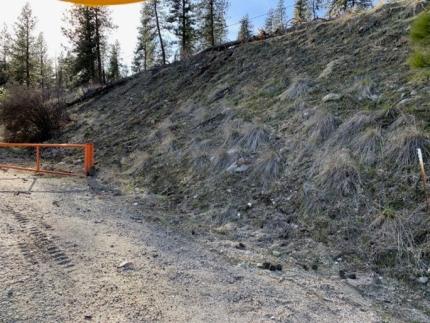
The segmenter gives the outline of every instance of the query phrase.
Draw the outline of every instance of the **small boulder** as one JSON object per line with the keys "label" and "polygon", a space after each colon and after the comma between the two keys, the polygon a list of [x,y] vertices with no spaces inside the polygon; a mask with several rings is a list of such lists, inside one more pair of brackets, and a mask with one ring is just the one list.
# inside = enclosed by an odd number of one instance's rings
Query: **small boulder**
{"label": "small boulder", "polygon": [[126,271],[129,270],[133,270],[134,268],[134,264],[132,262],[128,261],[124,261],[116,268],[121,269]]}
{"label": "small boulder", "polygon": [[272,253],[273,256],[276,257],[280,257],[281,256],[281,252],[277,251],[278,250],[273,250]]}
{"label": "small boulder", "polygon": [[429,280],[429,278],[424,276],[422,276],[417,279],[418,283],[423,284],[427,284]]}
{"label": "small boulder", "polygon": [[264,269],[264,270],[277,271],[282,271],[283,268],[281,264],[273,264],[269,262],[265,262],[263,263],[259,263],[257,264],[257,268]]}
{"label": "small boulder", "polygon": [[240,243],[236,245],[235,248],[241,250],[247,249],[246,248],[246,246],[242,243]]}
{"label": "small boulder", "polygon": [[334,93],[331,93],[327,94],[327,95],[323,97],[322,101],[325,103],[326,102],[338,101],[344,97],[340,94]]}

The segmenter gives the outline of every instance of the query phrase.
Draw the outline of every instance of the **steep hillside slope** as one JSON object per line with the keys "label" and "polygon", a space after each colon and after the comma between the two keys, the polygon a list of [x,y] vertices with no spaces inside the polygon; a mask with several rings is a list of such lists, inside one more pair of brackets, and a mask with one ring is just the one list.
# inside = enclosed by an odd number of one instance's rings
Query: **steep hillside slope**
{"label": "steep hillside slope", "polygon": [[189,60],[140,74],[110,91],[72,108],[73,123],[66,131],[64,141],[96,141],[99,175],[107,181],[120,184],[125,191],[138,192],[147,204],[173,211],[160,220],[198,234],[210,233],[238,241],[248,241],[275,251],[279,257],[297,257],[306,268],[342,266],[346,269],[369,266],[379,272],[387,270],[412,279],[425,275],[430,254],[428,213],[425,208],[425,196],[419,181],[416,148],[421,146],[427,161],[430,157],[428,130],[430,86],[410,84],[410,72],[405,62],[408,52],[408,27],[414,15],[422,8],[422,4],[397,2],[379,7],[370,12],[331,21],[310,23],[278,37],[216,52],[202,53]]}

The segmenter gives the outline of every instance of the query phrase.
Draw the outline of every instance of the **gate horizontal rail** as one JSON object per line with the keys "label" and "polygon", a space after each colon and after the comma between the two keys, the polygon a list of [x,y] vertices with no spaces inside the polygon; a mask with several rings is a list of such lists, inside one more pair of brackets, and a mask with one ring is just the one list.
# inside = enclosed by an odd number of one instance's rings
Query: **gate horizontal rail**
{"label": "gate horizontal rail", "polygon": [[84,153],[84,165],[83,170],[85,176],[89,176],[93,174],[95,162],[94,155],[94,144],[39,144],[17,143],[0,143],[0,148],[34,148],[36,157],[35,168],[29,168],[12,165],[4,164],[0,164],[0,169],[12,169],[35,172],[38,173],[44,173],[58,175],[74,176],[78,174],[70,172],[54,171],[42,169],[41,164],[41,150],[44,148],[51,148],[74,149],[82,149]]}

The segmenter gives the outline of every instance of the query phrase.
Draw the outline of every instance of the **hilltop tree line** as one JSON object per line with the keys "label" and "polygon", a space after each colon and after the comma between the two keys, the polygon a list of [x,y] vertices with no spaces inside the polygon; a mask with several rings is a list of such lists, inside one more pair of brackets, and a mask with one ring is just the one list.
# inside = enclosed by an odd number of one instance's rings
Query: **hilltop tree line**
{"label": "hilltop tree line", "polygon": [[[5,25],[0,34],[0,86],[7,84],[15,84],[39,88],[45,93],[50,93],[53,89],[60,90],[84,84],[101,84],[121,78],[128,74],[127,67],[122,63],[120,43],[116,41],[112,44],[108,44],[108,34],[117,27],[113,23],[110,10],[105,7],[72,6],[64,15],[62,31],[68,41],[63,52],[55,59],[48,57],[48,49],[43,33],[37,33],[37,21],[28,2],[23,8],[16,22],[12,28]],[[147,0],[141,6],[137,43],[133,60],[132,69],[135,73],[176,60],[183,60],[203,49],[221,44],[226,41],[228,29],[226,18],[229,6],[229,0]],[[333,16],[356,9],[371,7],[371,0],[295,0],[293,17],[288,17],[285,0],[279,0],[278,5],[267,13],[264,29],[265,33],[283,32],[289,24],[300,24],[316,18],[323,13]],[[238,40],[245,40],[252,37],[254,30],[251,19],[244,15],[239,24]]]}
{"label": "hilltop tree line", "polygon": [[134,72],[145,70],[154,65],[165,64],[169,60],[182,60],[205,48],[218,45],[226,41],[227,29],[226,16],[229,4],[228,0],[148,0],[142,4],[140,24],[138,31],[138,38],[132,67]]}

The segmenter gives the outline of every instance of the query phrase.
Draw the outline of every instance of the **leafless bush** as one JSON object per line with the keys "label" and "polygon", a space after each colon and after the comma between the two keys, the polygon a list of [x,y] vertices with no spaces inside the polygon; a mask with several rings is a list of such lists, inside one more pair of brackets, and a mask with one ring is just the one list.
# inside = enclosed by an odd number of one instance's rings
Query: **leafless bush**
{"label": "leafless bush", "polygon": [[50,139],[55,136],[67,120],[65,113],[61,106],[57,103],[52,103],[44,101],[41,93],[35,90],[23,88],[15,88],[10,90],[5,98],[0,104],[0,118],[4,125],[5,129],[5,139],[10,142],[42,142]]}
{"label": "leafless bush", "polygon": [[391,163],[395,164],[399,167],[405,167],[418,164],[417,148],[421,148],[423,154],[426,159],[430,157],[430,138],[413,126],[397,129],[390,137],[386,146],[386,155]]}

